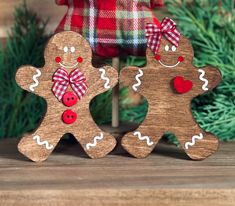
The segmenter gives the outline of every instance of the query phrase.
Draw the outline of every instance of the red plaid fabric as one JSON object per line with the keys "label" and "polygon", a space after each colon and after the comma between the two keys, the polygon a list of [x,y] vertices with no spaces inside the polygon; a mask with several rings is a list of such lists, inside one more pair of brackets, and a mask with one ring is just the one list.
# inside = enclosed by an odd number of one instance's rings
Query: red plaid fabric
{"label": "red plaid fabric", "polygon": [[82,34],[89,42],[95,54],[104,57],[110,57],[126,55],[144,56],[145,54],[147,41],[145,35],[146,22],[153,22],[152,7],[163,3],[159,0],[56,0],[56,3],[60,5],[67,5],[68,9],[67,13],[64,17],[56,30],[56,32],[67,30],[71,30]]}
{"label": "red plaid fabric", "polygon": [[58,99],[60,102],[62,98],[66,91],[69,86],[70,85],[80,100],[83,96],[84,96],[88,87],[86,83],[86,79],[85,77],[79,69],[77,69],[73,70],[70,74],[65,70],[61,68],[60,68],[54,73],[53,78],[53,80],[54,84],[52,88],[52,90],[55,95]]}
{"label": "red plaid fabric", "polygon": [[160,27],[158,25],[154,24],[151,23],[147,24],[146,29],[147,45],[156,55],[158,51],[159,50],[162,37],[163,34],[172,44],[174,44],[177,48],[178,46],[180,37],[180,33],[176,28],[176,23],[171,19],[167,17],[162,20]]}

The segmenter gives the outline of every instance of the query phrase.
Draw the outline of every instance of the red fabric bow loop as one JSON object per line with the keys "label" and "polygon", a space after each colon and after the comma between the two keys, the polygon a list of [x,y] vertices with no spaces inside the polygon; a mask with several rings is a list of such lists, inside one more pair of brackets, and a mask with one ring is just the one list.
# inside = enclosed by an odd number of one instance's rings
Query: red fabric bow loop
{"label": "red fabric bow loop", "polygon": [[179,46],[180,33],[177,29],[176,27],[176,23],[171,19],[167,17],[166,17],[162,20],[160,28],[156,24],[150,23],[147,24],[146,29],[147,46],[156,54],[157,54],[160,47],[161,41],[162,39],[162,35],[164,35],[171,43],[177,47]]}
{"label": "red fabric bow loop", "polygon": [[59,68],[54,74],[52,79],[53,79],[54,84],[52,88],[52,91],[59,101],[61,101],[62,98],[66,91],[69,86],[70,85],[80,100],[83,96],[84,96],[88,88],[88,86],[86,82],[86,78],[85,77],[79,69],[77,69],[73,70],[70,74],[65,70],[61,68]]}

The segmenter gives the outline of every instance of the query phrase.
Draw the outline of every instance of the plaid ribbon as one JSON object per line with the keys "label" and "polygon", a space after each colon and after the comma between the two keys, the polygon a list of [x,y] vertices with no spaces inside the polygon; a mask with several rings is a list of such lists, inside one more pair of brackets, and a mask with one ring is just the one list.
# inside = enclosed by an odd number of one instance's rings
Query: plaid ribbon
{"label": "plaid ribbon", "polygon": [[180,36],[180,32],[178,31],[176,27],[176,23],[171,19],[167,17],[165,17],[161,23],[160,27],[159,28],[156,24],[148,23],[146,27],[147,46],[156,54],[157,54],[161,43],[162,37],[163,34],[171,43],[177,47],[178,47],[179,43]]}
{"label": "plaid ribbon", "polygon": [[146,22],[152,23],[154,15],[153,16],[151,5],[156,5],[160,0],[56,0],[57,4],[62,5],[68,5],[68,11],[57,27],[56,32],[71,30],[82,34],[84,38],[86,38],[92,48],[94,54],[104,57],[111,57],[131,55],[138,56],[146,56],[147,41],[145,35]]}
{"label": "plaid ribbon", "polygon": [[58,99],[60,102],[62,98],[66,91],[69,86],[70,85],[80,100],[83,96],[84,96],[88,87],[86,83],[86,79],[85,77],[79,69],[77,69],[73,70],[70,74],[65,70],[61,68],[59,68],[54,74],[52,79],[53,79],[54,84],[52,88],[52,90],[55,95]]}

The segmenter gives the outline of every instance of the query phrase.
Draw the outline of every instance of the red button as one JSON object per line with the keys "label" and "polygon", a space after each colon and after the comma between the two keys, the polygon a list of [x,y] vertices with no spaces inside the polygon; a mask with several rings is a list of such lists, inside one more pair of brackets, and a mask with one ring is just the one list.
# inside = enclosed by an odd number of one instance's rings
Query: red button
{"label": "red button", "polygon": [[77,117],[77,114],[71,110],[66,110],[62,115],[62,119],[65,124],[72,124],[76,121]]}
{"label": "red button", "polygon": [[72,92],[66,92],[63,97],[62,100],[64,105],[70,107],[76,104],[78,100],[78,97]]}

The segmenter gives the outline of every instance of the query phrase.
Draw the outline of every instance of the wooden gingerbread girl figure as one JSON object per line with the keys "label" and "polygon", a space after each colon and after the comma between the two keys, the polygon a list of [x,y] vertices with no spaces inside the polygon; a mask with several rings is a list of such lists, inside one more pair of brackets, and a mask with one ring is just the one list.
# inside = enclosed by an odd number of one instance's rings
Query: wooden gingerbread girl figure
{"label": "wooden gingerbread girl figure", "polygon": [[146,28],[146,36],[148,40],[147,61],[147,65],[143,68],[129,67],[122,70],[121,75],[121,81],[124,85],[128,86],[133,90],[145,96],[149,104],[148,113],[142,125],[136,130],[125,135],[122,140],[122,145],[129,153],[138,158],[143,158],[150,154],[155,147],[161,137],[167,132],[171,132],[175,134],[188,156],[195,160],[201,160],[206,158],[215,152],[218,148],[218,139],[212,134],[203,131],[195,121],[192,115],[191,108],[191,100],[197,96],[215,88],[221,80],[221,75],[219,70],[210,67],[202,68],[195,68],[193,65],[194,52],[191,44],[187,38],[180,34],[176,27],[176,23],[172,20],[164,17],[163,21],[156,24],[149,23]]}
{"label": "wooden gingerbread girl figure", "polygon": [[139,56],[145,56],[146,46],[145,30],[146,22],[152,22],[154,17],[151,10],[156,6],[160,6],[163,4],[163,0],[86,0],[55,0],[58,5],[68,5],[68,10],[57,29],[56,32],[71,30],[80,33],[87,39],[96,55],[103,57],[116,57],[128,55]]}
{"label": "wooden gingerbread girl figure", "polygon": [[37,162],[46,160],[56,146],[63,135],[70,132],[79,142],[87,154],[92,158],[97,158],[102,157],[109,153],[116,146],[116,141],[114,137],[100,130],[93,120],[90,114],[89,105],[90,101],[97,95],[106,91],[115,86],[118,80],[118,75],[115,69],[111,67],[105,67],[97,69],[93,67],[91,62],[92,56],[92,52],[88,43],[80,34],[70,31],[55,34],[50,40],[45,50],[45,66],[41,69],[30,66],[21,67],[17,72],[16,77],[16,82],[24,89],[42,97],[47,101],[47,111],[40,125],[36,131],[23,137],[18,146],[19,151],[30,159]]}

